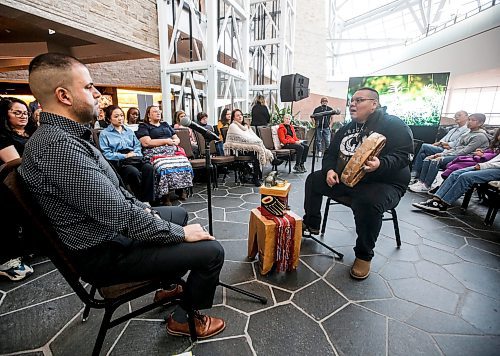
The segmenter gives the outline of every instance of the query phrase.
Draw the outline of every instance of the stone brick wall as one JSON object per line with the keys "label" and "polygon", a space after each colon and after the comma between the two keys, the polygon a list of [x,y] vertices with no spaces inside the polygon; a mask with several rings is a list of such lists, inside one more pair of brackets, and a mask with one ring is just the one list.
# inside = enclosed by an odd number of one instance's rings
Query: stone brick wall
{"label": "stone brick wall", "polygon": [[87,32],[97,34],[102,37],[132,46],[149,52],[155,55],[159,54],[157,13],[155,0],[139,0],[135,1],[127,0],[67,0],[63,1],[57,0],[3,0],[2,3],[13,8],[59,23]]}
{"label": "stone brick wall", "polygon": [[307,1],[296,1],[296,21],[294,51],[294,71],[307,77],[310,79],[309,86],[311,92],[323,95],[328,94],[328,90],[326,78],[326,59],[327,47],[326,49],[327,25],[326,0],[311,0]]}
{"label": "stone brick wall", "polygon": [[133,88],[150,88],[160,90],[160,61],[157,59],[141,59],[139,60],[131,60],[90,64],[88,66],[94,82],[100,85]]}
{"label": "stone brick wall", "polygon": [[[139,60],[130,60],[114,62],[107,62],[91,64],[88,65],[90,72],[95,84],[101,86],[114,86],[124,88],[139,88],[160,90],[160,63],[158,59],[141,59]],[[28,74],[27,70],[13,71],[0,73],[0,81],[4,81],[28,83]]]}

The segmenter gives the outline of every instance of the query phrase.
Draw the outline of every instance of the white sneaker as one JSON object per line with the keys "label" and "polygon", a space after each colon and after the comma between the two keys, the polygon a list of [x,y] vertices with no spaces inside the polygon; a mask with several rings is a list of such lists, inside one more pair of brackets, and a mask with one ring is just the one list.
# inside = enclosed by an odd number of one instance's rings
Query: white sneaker
{"label": "white sneaker", "polygon": [[420,181],[419,180],[417,177],[411,177],[410,182],[409,180],[408,186],[410,186]]}
{"label": "white sneaker", "polygon": [[318,158],[321,158],[323,154],[322,153],[320,150],[318,153]]}
{"label": "white sneaker", "polygon": [[439,187],[443,182],[444,180],[441,175],[442,174],[438,174],[432,184],[430,188],[431,189],[436,188],[434,187]]}
{"label": "white sneaker", "polygon": [[408,185],[408,189],[411,190],[412,187],[417,187],[421,185],[422,184],[417,178],[417,181],[413,183]]}
{"label": "white sneaker", "polygon": [[429,189],[424,183],[419,181],[419,182],[416,183],[410,186],[409,185],[409,190],[416,193],[426,193]]}
{"label": "white sneaker", "polygon": [[0,276],[4,276],[8,278],[13,281],[18,281],[23,279],[33,273],[33,268],[28,265],[24,264],[21,260],[21,258],[15,258],[17,259],[12,259],[6,262],[0,266]]}

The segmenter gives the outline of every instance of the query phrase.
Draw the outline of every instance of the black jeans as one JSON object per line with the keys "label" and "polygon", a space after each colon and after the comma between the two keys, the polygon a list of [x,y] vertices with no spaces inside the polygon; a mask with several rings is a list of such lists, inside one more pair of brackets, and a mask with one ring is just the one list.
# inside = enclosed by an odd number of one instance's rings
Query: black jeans
{"label": "black jeans", "polygon": [[[190,271],[185,292],[186,302],[195,309],[206,309],[211,307],[220,272],[224,262],[224,250],[218,241],[203,241],[192,243],[185,242],[171,245],[162,245],[129,239],[122,235],[118,235],[114,240],[96,247],[83,251],[74,254],[82,273],[83,279],[97,286],[104,286],[135,281],[154,280],[169,280],[182,277],[186,272]],[[163,219],[184,226],[187,222],[187,212],[179,207],[155,207]]]}
{"label": "black jeans", "polygon": [[134,194],[139,200],[147,202],[152,202],[154,199],[154,167],[149,163],[144,163],[140,166],[128,165],[119,165],[118,170],[125,183],[129,185],[132,190]]}
{"label": "black jeans", "polygon": [[389,184],[377,182],[373,182],[365,183],[361,182],[352,188],[348,187],[341,183],[337,184],[330,188],[326,182],[326,175],[321,171],[317,171],[310,174],[306,179],[304,204],[305,214],[303,220],[304,224],[315,229],[319,229],[321,222],[321,208],[323,196],[327,196],[333,199],[337,197],[351,197],[351,208],[354,214],[357,237],[356,244],[354,248],[356,257],[366,261],[370,261],[374,255],[373,250],[381,228],[383,215],[386,210],[396,207],[404,193],[404,189]]}
{"label": "black jeans", "polygon": [[298,143],[294,144],[286,144],[282,147],[285,149],[294,149],[296,152],[296,164],[303,164],[306,162],[309,149],[309,146],[305,143]]}

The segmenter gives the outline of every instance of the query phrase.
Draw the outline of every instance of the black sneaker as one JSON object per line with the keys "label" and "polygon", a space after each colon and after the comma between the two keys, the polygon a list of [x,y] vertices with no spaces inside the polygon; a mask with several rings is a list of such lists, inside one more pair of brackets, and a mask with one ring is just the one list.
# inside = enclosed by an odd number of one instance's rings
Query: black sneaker
{"label": "black sneaker", "polygon": [[262,186],[262,180],[258,179],[253,179],[252,182],[256,187],[258,187]]}
{"label": "black sneaker", "polygon": [[300,166],[300,167],[302,171],[302,173],[306,173],[307,171],[307,169],[306,169],[304,164],[302,163]]}
{"label": "black sneaker", "polygon": [[315,235],[319,235],[320,231],[319,229],[315,229],[310,227],[303,223],[302,226],[302,235],[306,237],[308,236]]}
{"label": "black sneaker", "polygon": [[440,187],[439,185],[431,189],[427,192],[427,194],[432,195],[433,195],[437,192]]}
{"label": "black sneaker", "polygon": [[412,203],[412,206],[429,212],[444,212],[447,210],[448,206],[442,202],[434,199],[430,199],[426,201],[419,203]]}
{"label": "black sneaker", "polygon": [[296,173],[303,173],[303,172],[300,165],[296,164],[293,168],[293,172]]}

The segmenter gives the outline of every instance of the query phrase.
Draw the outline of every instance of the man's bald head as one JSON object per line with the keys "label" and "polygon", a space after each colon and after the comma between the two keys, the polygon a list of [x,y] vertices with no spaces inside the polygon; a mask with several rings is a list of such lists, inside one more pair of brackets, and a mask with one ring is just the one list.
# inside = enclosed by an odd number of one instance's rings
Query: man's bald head
{"label": "man's bald head", "polygon": [[32,60],[29,66],[29,85],[33,94],[42,105],[47,104],[54,99],[54,92],[57,87],[67,87],[72,83],[73,79],[70,73],[74,65],[80,65],[84,66],[84,64],[77,59],[68,55],[56,53],[47,53],[39,55]]}

